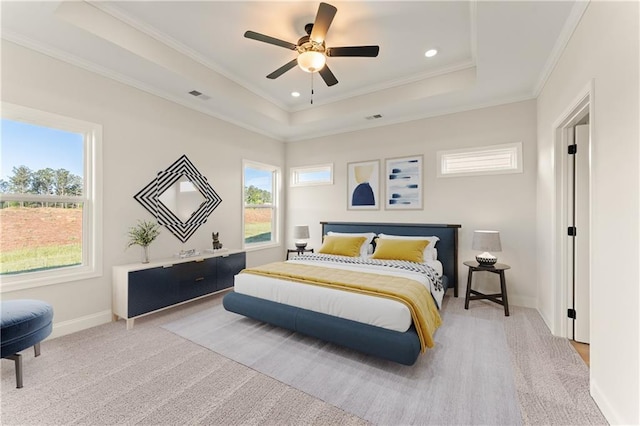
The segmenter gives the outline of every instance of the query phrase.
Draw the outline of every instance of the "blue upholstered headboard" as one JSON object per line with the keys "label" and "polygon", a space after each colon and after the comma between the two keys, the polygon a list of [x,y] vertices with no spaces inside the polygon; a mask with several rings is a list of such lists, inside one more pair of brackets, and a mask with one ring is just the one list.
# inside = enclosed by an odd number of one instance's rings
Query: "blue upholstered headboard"
{"label": "blue upholstered headboard", "polygon": [[435,247],[438,249],[438,258],[443,266],[443,272],[449,281],[449,287],[454,287],[454,295],[458,297],[458,230],[462,225],[442,224],[433,224],[373,223],[351,222],[320,222],[322,226],[322,235],[324,236],[328,231],[339,232],[373,232],[377,234],[382,233],[395,235],[416,236],[436,236],[440,239]]}

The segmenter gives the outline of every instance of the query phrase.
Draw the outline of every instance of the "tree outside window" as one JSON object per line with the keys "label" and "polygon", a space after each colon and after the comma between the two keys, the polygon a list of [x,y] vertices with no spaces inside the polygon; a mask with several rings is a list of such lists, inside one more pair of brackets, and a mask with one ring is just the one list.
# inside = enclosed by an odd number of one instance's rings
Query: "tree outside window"
{"label": "tree outside window", "polygon": [[243,188],[244,210],[244,241],[245,247],[254,247],[278,242],[276,229],[277,219],[277,186],[279,171],[278,167],[245,161],[244,166],[244,184]]}
{"label": "tree outside window", "polygon": [[1,125],[0,210],[0,274],[2,278],[2,290],[25,288],[92,277],[100,274],[101,257],[99,252],[100,216],[100,195],[91,189],[99,178],[99,169],[95,167],[101,135],[101,126],[11,104],[3,104]]}

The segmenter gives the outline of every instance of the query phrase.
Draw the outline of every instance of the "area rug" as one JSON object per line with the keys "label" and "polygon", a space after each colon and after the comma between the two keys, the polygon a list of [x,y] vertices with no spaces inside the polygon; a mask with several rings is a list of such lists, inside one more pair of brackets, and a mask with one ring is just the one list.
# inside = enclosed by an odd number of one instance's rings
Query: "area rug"
{"label": "area rug", "polygon": [[228,312],[220,305],[165,324],[163,328],[191,341],[373,423],[385,425],[410,424],[500,424],[517,425],[522,423],[505,334],[502,325],[495,321],[452,314],[448,314],[435,335],[436,346],[419,357],[415,365],[405,366],[375,358]]}

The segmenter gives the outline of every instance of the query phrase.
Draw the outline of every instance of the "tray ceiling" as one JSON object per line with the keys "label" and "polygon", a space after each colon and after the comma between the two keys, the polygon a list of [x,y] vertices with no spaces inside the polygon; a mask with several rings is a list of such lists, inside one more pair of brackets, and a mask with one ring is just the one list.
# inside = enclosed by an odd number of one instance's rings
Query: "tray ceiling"
{"label": "tray ceiling", "polygon": [[[340,83],[328,88],[317,74],[311,75],[295,67],[274,81],[264,77],[296,57],[294,51],[244,38],[244,31],[251,30],[294,43],[304,34],[304,25],[314,20],[319,2],[286,2],[200,1],[16,2],[2,1],[2,38],[75,64],[197,110],[281,140],[293,141],[535,97],[586,7],[587,2],[561,1],[546,2],[532,1],[408,1],[330,1],[338,10],[326,38],[327,46],[380,45],[378,58],[353,58],[329,57],[327,62]],[[438,55],[427,59],[423,53],[429,48],[438,48]],[[188,93],[194,90],[203,94],[196,97]],[[296,99],[290,95],[295,91],[301,94]],[[313,106],[309,101],[313,84]]]}

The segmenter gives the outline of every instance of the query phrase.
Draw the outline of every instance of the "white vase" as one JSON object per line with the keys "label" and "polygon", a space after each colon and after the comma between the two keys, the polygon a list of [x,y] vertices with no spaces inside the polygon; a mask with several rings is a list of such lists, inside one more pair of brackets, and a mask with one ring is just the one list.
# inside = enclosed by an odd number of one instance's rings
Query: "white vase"
{"label": "white vase", "polygon": [[141,246],[143,250],[142,253],[142,263],[149,263],[149,246]]}

